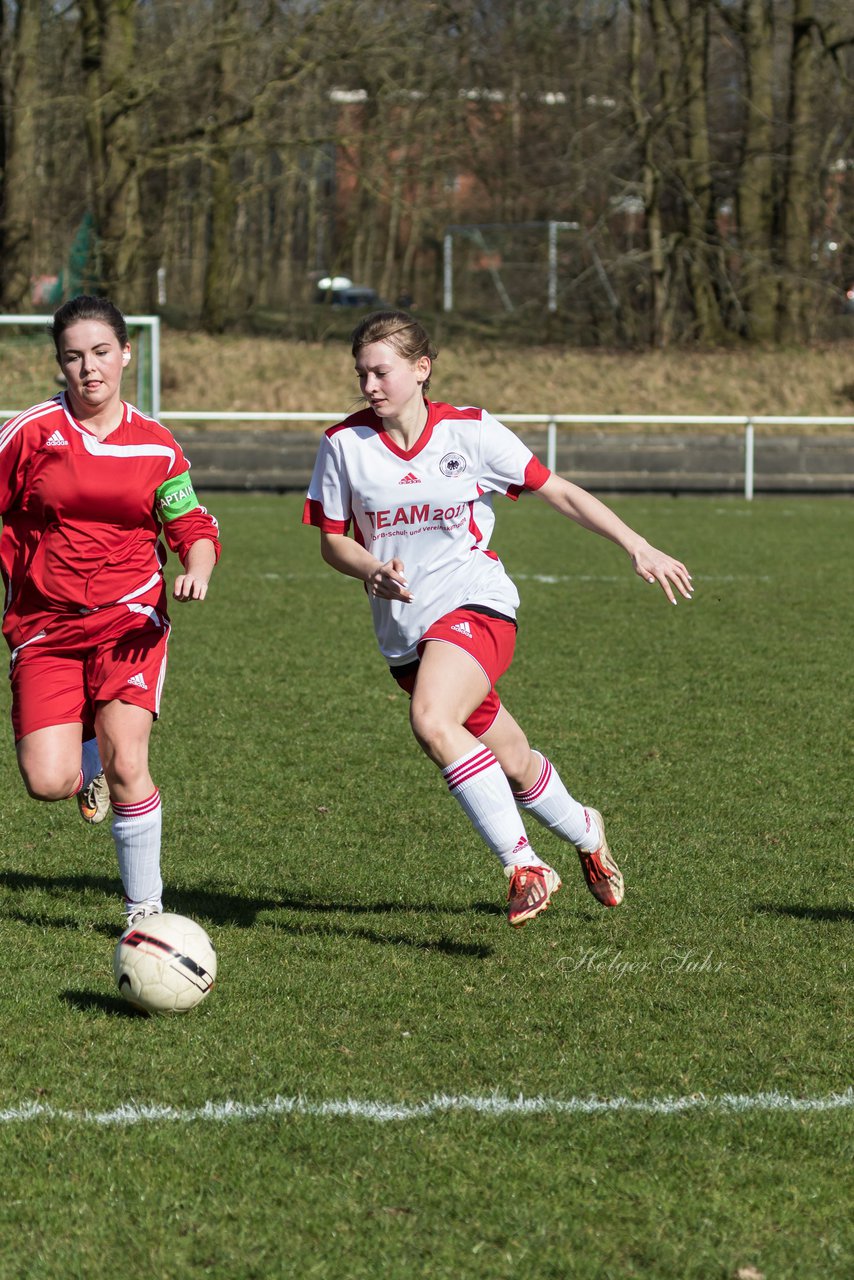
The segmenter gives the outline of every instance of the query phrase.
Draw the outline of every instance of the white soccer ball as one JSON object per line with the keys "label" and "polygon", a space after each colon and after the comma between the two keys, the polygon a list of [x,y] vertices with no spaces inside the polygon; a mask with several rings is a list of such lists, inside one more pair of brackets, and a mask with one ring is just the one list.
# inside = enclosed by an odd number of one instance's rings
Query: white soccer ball
{"label": "white soccer ball", "polygon": [[207,995],[214,983],[217,971],[217,956],[208,934],[192,919],[173,913],[150,915],[129,928],[121,935],[114,952],[114,974],[120,993],[133,1006],[150,1013],[177,1013],[191,1009]]}

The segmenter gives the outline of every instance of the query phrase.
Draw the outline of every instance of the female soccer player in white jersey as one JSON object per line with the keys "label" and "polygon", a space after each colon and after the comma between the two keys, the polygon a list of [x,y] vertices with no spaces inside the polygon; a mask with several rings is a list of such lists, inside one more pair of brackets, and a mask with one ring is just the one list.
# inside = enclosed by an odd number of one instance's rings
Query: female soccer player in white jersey
{"label": "female soccer player in white jersey", "polygon": [[220,550],[217,523],[195,498],[187,460],[169,430],[121,399],[121,379],[132,356],[124,317],[108,299],[80,296],[63,305],[54,315],[51,332],[66,391],[17,415],[0,430],[0,561],[4,590],[3,634],[11,650],[12,718],[20,771],[31,797],[52,802],[76,794],[82,815],[87,822],[103,821],[112,802],[112,823],[128,923],[161,910],[161,800],[148,768],[150,728],[159,711],[170,625],[166,605],[161,535],[183,563],[172,593],[178,601],[203,601]]}
{"label": "female soccer player in white jersey", "polygon": [[587,886],[602,905],[617,906],[624,896],[623,878],[607,844],[601,813],[572,799],[549,759],[529,746],[526,736],[499,699],[494,684],[510,664],[515,642],[518,593],[489,544],[494,522],[492,495],[534,492],[559,513],[622,547],[643,579],[658,584],[675,605],[674,588],[688,600],[694,588],[685,565],[653,547],[590,494],[544,467],[514,434],[483,409],[455,407],[426,399],[435,352],[422,325],[406,313],[394,311],[371,314],[353,333],[352,350],[366,408],[324,433],[304,509],[303,522],[320,528],[322,558],[341,573],[365,580],[379,646],[397,682],[411,694],[410,725],[419,744],[442,772],[451,793],[503,866],[509,880],[508,923],[519,927],[543,911],[561,884],[558,873],[533,852],[518,809],[528,813],[577,849]]}

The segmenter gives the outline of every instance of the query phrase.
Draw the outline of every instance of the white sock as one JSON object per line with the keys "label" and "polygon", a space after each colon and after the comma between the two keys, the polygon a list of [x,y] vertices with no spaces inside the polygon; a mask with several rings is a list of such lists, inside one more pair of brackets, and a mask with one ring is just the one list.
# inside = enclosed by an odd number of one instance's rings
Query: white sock
{"label": "white sock", "polygon": [[82,776],[81,789],[87,786],[102,770],[102,765],[99,753],[97,739],[93,737],[82,744]]}
{"label": "white sock", "polygon": [[516,866],[544,865],[530,846],[508,782],[493,753],[487,747],[479,746],[441,771],[450,791],[457,800],[474,827],[505,868]]}
{"label": "white sock", "polygon": [[102,770],[98,747],[96,738],[92,738],[82,743],[81,762],[81,767],[78,774],[77,781],[69,796],[77,796]]}
{"label": "white sock", "polygon": [[580,804],[570,795],[553,766],[541,753],[535,751],[542,763],[540,774],[534,785],[526,791],[515,794],[516,803],[561,838],[574,845],[577,849],[587,852],[594,852],[601,844],[601,836],[595,820],[589,810]]}
{"label": "white sock", "polygon": [[160,869],[161,827],[161,806],[159,790],[155,790],[147,800],[132,804],[112,803],[113,813],[112,831],[115,843],[120,875],[128,905],[148,901],[160,903],[162,892],[162,881]]}

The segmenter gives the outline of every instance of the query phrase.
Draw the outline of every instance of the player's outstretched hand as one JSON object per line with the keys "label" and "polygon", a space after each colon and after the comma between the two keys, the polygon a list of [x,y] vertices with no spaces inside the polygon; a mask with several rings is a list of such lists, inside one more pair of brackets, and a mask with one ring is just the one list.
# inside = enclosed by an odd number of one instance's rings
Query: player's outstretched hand
{"label": "player's outstretched hand", "polygon": [[632,562],[636,573],[650,584],[658,583],[671,603],[677,604],[673,589],[674,585],[684,598],[692,600],[694,589],[691,576],[685,565],[644,541],[632,554]]}
{"label": "player's outstretched hand", "polygon": [[173,597],[177,600],[183,602],[204,600],[207,592],[208,580],[188,572],[176,577],[173,589]]}
{"label": "player's outstretched hand", "polygon": [[368,576],[367,583],[369,594],[374,598],[394,600],[399,600],[409,603],[414,599],[405,578],[403,562],[397,557],[383,564]]}

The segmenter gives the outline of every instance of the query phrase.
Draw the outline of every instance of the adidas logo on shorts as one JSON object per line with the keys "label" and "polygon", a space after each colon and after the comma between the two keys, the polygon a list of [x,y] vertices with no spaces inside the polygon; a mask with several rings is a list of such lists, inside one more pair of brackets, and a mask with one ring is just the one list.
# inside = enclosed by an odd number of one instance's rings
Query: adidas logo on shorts
{"label": "adidas logo on shorts", "polygon": [[469,623],[464,621],[452,625],[451,629],[464,635],[469,639],[473,638],[472,632]]}
{"label": "adidas logo on shorts", "polygon": [[140,688],[147,691],[148,687],[142,674],[143,673],[137,673],[129,678],[127,682]]}

